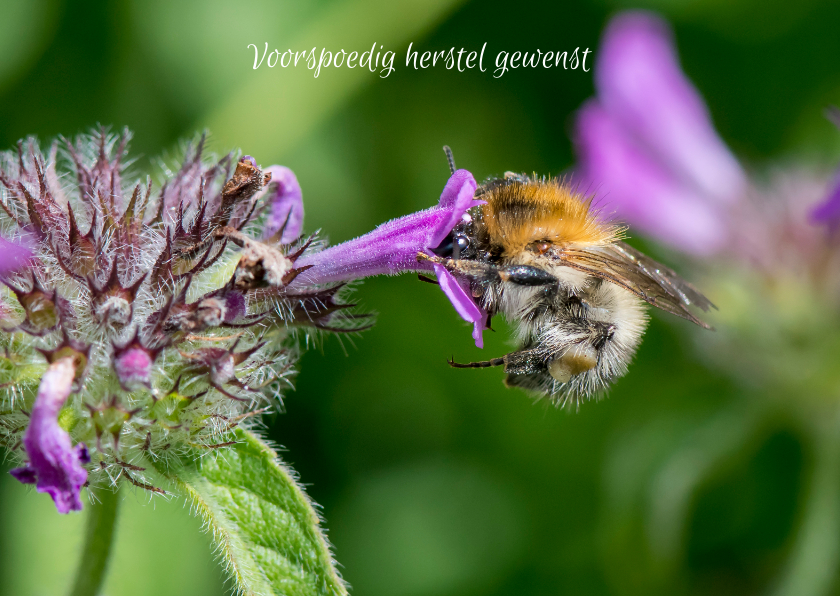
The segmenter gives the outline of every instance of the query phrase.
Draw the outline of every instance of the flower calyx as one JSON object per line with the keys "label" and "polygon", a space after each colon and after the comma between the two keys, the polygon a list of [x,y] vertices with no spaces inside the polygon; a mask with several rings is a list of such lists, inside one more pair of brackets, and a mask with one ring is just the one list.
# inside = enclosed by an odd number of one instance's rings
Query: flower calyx
{"label": "flower calyx", "polygon": [[92,312],[95,318],[102,324],[113,324],[121,327],[130,324],[133,314],[133,304],[137,291],[145,279],[145,275],[140,276],[135,282],[127,286],[123,286],[119,279],[117,260],[116,257],[112,264],[110,275],[106,281],[100,285],[92,276],[87,279],[92,295]]}

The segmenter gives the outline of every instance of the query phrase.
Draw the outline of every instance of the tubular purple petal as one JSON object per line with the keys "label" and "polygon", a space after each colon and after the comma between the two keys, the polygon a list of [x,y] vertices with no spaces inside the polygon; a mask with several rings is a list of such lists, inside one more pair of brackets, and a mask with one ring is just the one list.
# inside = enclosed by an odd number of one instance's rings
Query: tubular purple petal
{"label": "tubular purple petal", "polygon": [[26,484],[35,484],[37,481],[37,476],[34,470],[29,465],[22,467],[10,470],[10,474],[21,483]]}
{"label": "tubular purple petal", "polygon": [[328,248],[320,252],[304,256],[295,263],[296,268],[313,266],[300,275],[293,284],[315,285],[359,279],[376,275],[396,275],[407,271],[426,270],[431,268],[416,260],[417,251],[425,251],[434,232],[448,217],[447,210],[436,207],[390,221],[379,226],[366,235]]}
{"label": "tubular purple petal", "polygon": [[595,80],[599,100],[607,111],[646,146],[654,156],[687,184],[694,186],[707,197],[721,203],[728,203],[738,198],[746,186],[746,178],[739,164],[715,130],[703,99],[681,70],[670,29],[662,19],[647,12],[626,12],[614,18],[607,28],[595,68]]}
{"label": "tubular purple petal", "polygon": [[454,226],[458,224],[466,211],[473,206],[484,204],[487,202],[473,199],[477,185],[471,173],[462,169],[454,172],[447,182],[439,200],[438,207],[450,210],[448,218],[442,221],[429,240],[426,248],[436,248],[449,233]]}
{"label": "tubular purple petal", "polygon": [[450,301],[458,314],[465,320],[474,324],[473,337],[477,347],[483,348],[483,339],[482,332],[486,328],[487,318],[487,313],[477,305],[470,293],[468,283],[459,281],[453,276],[441,265],[436,264],[433,267],[438,279],[441,289]]}
{"label": "tubular purple petal", "polygon": [[645,232],[684,251],[696,254],[708,254],[722,248],[727,234],[724,218],[717,207],[692,188],[682,184],[628,134],[614,118],[595,101],[589,101],[577,115],[576,147],[581,166],[577,173],[583,186],[590,185],[603,200],[608,209]]}
{"label": "tubular purple petal", "polygon": [[[387,222],[365,235],[319,252],[303,256],[294,264],[298,268],[310,266],[291,285],[316,285],[353,280],[376,275],[394,275],[410,271],[430,271],[433,267],[427,263],[418,263],[416,254],[437,247],[470,208],[485,203],[473,198],[477,185],[471,173],[465,170],[457,170],[448,180],[437,206]],[[435,267],[441,287],[459,314],[475,326],[474,335],[477,345],[482,346],[481,331],[485,328],[486,316],[466,290],[447,272],[439,267]]]}
{"label": "tubular purple petal", "polygon": [[295,284],[313,285],[354,280],[376,275],[394,275],[410,271],[430,271],[431,265],[417,262],[416,254],[436,247],[469,208],[483,202],[472,199],[476,186],[473,176],[466,170],[458,170],[449,179],[437,206],[384,223],[366,235],[300,258],[294,265],[298,267],[313,266],[298,277]]}
{"label": "tubular purple petal", "polygon": [[287,167],[275,165],[266,169],[265,173],[271,174],[270,191],[274,194],[269,198],[270,208],[270,213],[265,227],[263,231],[263,238],[269,238],[282,229],[281,243],[289,243],[295,240],[300,234],[302,229],[304,213],[301,187],[294,173]]}
{"label": "tubular purple petal", "polygon": [[80,491],[87,479],[87,472],[80,464],[80,452],[73,448],[69,435],[58,424],[58,414],[70,393],[76,370],[72,358],[62,358],[51,364],[43,376],[31,414],[31,420],[22,440],[29,459],[29,465],[11,472],[22,482],[30,482],[34,478],[37,491],[49,494],[54,500],[57,510],[61,513],[82,509]]}

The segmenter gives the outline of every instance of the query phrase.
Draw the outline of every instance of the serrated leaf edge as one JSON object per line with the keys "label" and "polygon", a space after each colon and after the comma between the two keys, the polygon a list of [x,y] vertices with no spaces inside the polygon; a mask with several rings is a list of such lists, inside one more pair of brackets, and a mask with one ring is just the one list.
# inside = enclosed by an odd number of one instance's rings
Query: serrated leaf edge
{"label": "serrated leaf edge", "polygon": [[[245,543],[238,535],[235,524],[225,516],[214,513],[224,509],[218,504],[214,504],[210,491],[196,490],[200,485],[225,487],[225,485],[212,483],[193,468],[181,468],[176,471],[157,469],[174,484],[187,499],[193,512],[201,518],[206,529],[210,531],[214,545],[236,587],[236,593],[241,596],[278,596],[259,564],[252,559]],[[328,556],[327,567],[330,575],[325,579],[333,588],[334,596],[348,596],[347,585],[336,568],[337,563],[332,553],[331,546],[322,528],[323,521],[314,504],[297,481],[297,474],[290,468],[284,465],[274,449],[252,432],[237,429],[237,442],[248,442],[257,447],[259,451],[295,491],[297,497],[306,504],[312,525],[316,531],[316,538],[320,552]],[[224,451],[203,456],[224,457]]]}

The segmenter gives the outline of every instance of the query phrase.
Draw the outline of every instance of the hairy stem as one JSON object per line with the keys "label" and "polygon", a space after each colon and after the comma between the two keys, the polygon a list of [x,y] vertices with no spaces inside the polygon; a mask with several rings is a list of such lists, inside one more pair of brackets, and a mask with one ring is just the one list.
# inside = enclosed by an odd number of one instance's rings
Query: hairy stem
{"label": "hairy stem", "polygon": [[83,551],[70,596],[97,596],[103,583],[113,540],[118,508],[118,492],[105,489],[98,493],[99,502],[87,507],[87,518]]}

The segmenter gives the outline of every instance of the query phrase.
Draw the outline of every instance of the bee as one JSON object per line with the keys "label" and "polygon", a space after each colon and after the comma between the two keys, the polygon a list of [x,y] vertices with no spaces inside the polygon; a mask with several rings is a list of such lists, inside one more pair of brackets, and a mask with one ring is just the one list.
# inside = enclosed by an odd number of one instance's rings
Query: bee
{"label": "bee", "polygon": [[[626,373],[648,324],[647,303],[711,330],[688,309],[691,305],[705,311],[715,307],[703,294],[673,271],[623,242],[625,227],[601,220],[590,201],[563,179],[534,177],[508,172],[501,178],[491,178],[478,187],[474,197],[487,203],[471,209],[440,245],[430,250],[437,256],[417,256],[442,265],[455,276],[469,280],[471,294],[490,317],[499,313],[515,324],[517,350],[497,359],[460,364],[450,360],[450,365],[459,368],[504,366],[507,385],[548,397],[558,405],[575,404],[600,394]],[[455,166],[449,147],[445,148],[452,172]]]}

